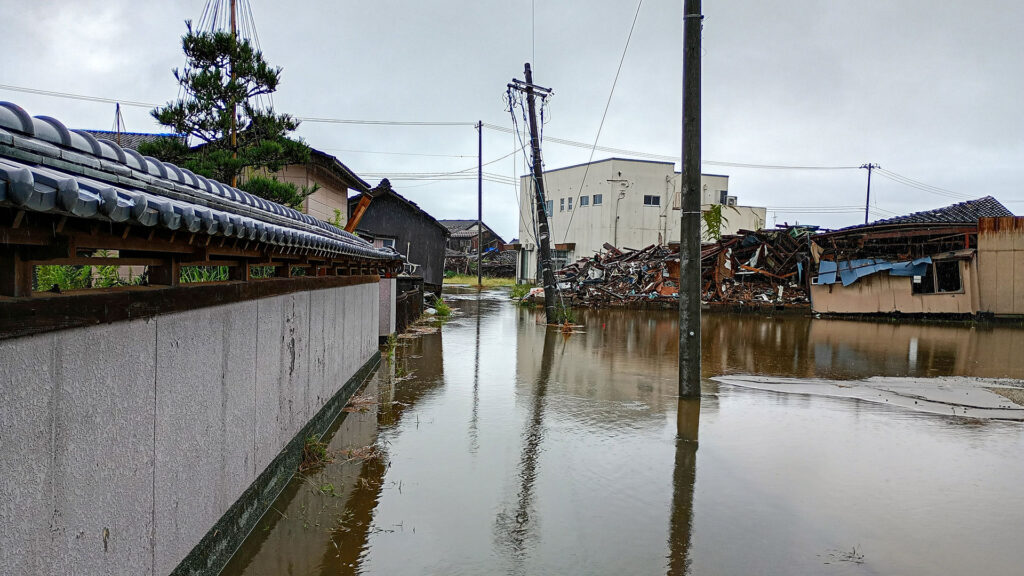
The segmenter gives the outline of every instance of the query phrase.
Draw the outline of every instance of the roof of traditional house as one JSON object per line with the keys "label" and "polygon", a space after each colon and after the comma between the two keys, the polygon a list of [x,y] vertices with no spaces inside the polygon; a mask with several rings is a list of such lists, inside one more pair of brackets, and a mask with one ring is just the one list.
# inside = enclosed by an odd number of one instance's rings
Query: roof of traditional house
{"label": "roof of traditional house", "polygon": [[128,132],[120,132],[97,130],[82,130],[98,139],[103,139],[111,141],[123,148],[137,149],[143,143],[151,142],[163,139],[178,139],[184,141],[186,137],[182,134],[166,133],[150,133]]}
{"label": "roof of traditional house", "polygon": [[999,217],[1014,216],[1012,212],[992,196],[985,196],[978,199],[961,202],[944,207],[875,221],[868,224],[862,224],[839,229],[829,232],[824,232],[823,235],[836,235],[879,227],[943,225],[975,225],[981,217]]}
{"label": "roof of traditional house", "polygon": [[365,241],[330,224],[292,209],[195,174],[190,171],[122,147],[107,139],[98,139],[86,131],[69,129],[58,120],[45,116],[30,117],[20,106],[0,101],[0,205],[27,211],[47,213],[100,221],[129,223],[135,225],[247,240],[290,249],[299,254],[314,253],[351,256],[390,261],[396,259],[394,251],[377,249]]}
{"label": "roof of traditional house", "polygon": [[[406,198],[394,190],[389,180],[385,178],[376,186],[364,193],[374,199],[386,196],[390,196],[396,199],[400,203],[405,205],[415,212],[425,217],[443,231],[446,237],[450,235],[449,229],[414,202]],[[360,196],[355,195],[348,198],[348,202],[350,210],[359,202]],[[383,231],[367,231],[372,233],[383,234]],[[363,230],[360,226],[358,229]]]}
{"label": "roof of traditional house", "polygon": [[371,188],[369,184],[357,175],[336,157],[311,147],[311,152],[310,159],[312,163],[323,165],[348,185],[352,189],[362,192],[369,192]]}
{"label": "roof of traditional house", "polygon": [[[438,221],[451,232],[451,237],[456,238],[471,238],[477,235],[476,227],[477,219],[469,220],[448,219]],[[496,239],[503,243],[503,239],[492,229],[485,223],[485,222],[481,222],[486,231],[491,233]]]}
{"label": "roof of traditional house", "polygon": [[974,223],[983,217],[995,217],[1014,216],[1012,212],[992,196],[985,196],[978,199],[961,202],[944,207],[876,221],[872,225],[881,225],[911,223],[915,224],[922,223],[953,224],[960,223]]}
{"label": "roof of traditional house", "polygon": [[452,232],[463,231],[473,226],[478,222],[475,219],[469,220],[447,219],[438,221]]}

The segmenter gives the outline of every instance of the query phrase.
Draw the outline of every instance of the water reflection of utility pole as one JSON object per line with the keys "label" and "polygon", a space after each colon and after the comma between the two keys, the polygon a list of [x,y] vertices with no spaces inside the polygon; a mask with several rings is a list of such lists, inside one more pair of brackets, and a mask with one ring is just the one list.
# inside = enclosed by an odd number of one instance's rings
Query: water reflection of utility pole
{"label": "water reflection of utility pole", "polygon": [[533,403],[531,413],[524,436],[524,443],[519,466],[519,475],[520,483],[515,510],[511,515],[507,509],[499,512],[496,519],[496,538],[510,550],[513,561],[523,560],[534,526],[530,516],[533,505],[533,493],[537,472],[537,465],[543,434],[543,412],[558,333],[551,330],[545,330],[544,342],[540,367],[533,390]]}
{"label": "water reflection of utility pole", "polygon": [[700,406],[700,399],[680,398],[678,404],[676,450],[673,477],[673,495],[669,531],[669,551],[668,574],[672,576],[682,576],[689,573],[691,539],[693,516],[693,505]]}
{"label": "water reflection of utility pole", "polygon": [[470,452],[476,455],[478,448],[478,422],[479,388],[480,350],[481,341],[480,340],[480,297],[481,291],[478,289],[476,299],[476,323],[475,346],[474,373],[472,405],[471,417],[469,430],[470,446]]}

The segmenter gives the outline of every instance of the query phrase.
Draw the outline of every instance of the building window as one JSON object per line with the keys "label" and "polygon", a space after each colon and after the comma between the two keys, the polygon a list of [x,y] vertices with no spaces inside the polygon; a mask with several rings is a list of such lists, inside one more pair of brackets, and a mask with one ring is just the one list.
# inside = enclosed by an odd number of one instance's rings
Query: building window
{"label": "building window", "polygon": [[545,211],[547,216],[550,218],[553,212],[553,200],[550,201],[546,201],[545,204]]}
{"label": "building window", "polygon": [[718,192],[720,192],[720,202],[718,202],[722,205],[727,205],[727,203],[728,191],[724,190]]}
{"label": "building window", "polygon": [[589,202],[589,196],[584,195],[580,197],[579,204],[580,207],[584,207],[588,206]]}
{"label": "building window", "polygon": [[912,294],[958,293],[963,292],[959,261],[953,260],[938,261],[927,267],[925,276],[914,276],[912,283]]}
{"label": "building window", "polygon": [[573,197],[569,197],[568,200],[568,206],[567,208],[570,212],[573,208]]}
{"label": "building window", "polygon": [[660,196],[654,195],[644,195],[644,206],[660,206]]}
{"label": "building window", "polygon": [[381,238],[381,242],[383,247],[389,247],[394,248],[395,244],[395,240],[392,238]]}
{"label": "building window", "polygon": [[552,271],[557,271],[568,265],[571,257],[570,251],[564,250],[557,250],[553,249],[550,251],[551,255]]}
{"label": "building window", "polygon": [[603,201],[603,195],[601,194],[594,194],[593,197],[593,205],[598,206],[596,205],[601,205]]}
{"label": "building window", "polygon": [[560,212],[565,211],[565,198],[560,198]]}

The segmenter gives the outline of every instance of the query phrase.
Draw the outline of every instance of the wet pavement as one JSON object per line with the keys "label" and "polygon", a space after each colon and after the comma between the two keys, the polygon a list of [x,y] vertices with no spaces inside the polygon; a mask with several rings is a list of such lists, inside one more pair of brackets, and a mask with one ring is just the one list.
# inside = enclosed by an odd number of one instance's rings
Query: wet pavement
{"label": "wet pavement", "polygon": [[[320,471],[296,476],[223,573],[228,575],[425,574],[1018,574],[1024,561],[1018,537],[1024,530],[1024,424],[992,418],[936,413],[866,398],[881,386],[906,395],[903,385],[941,388],[1017,386],[1024,378],[1024,330],[1005,326],[841,321],[789,316],[706,314],[703,326],[704,394],[699,403],[682,403],[675,397],[677,320],[671,311],[580,311],[581,332],[567,336],[538,325],[543,313],[513,306],[501,290],[448,296],[457,315],[438,333],[400,339],[394,362],[384,362],[332,432],[328,448],[336,457]],[[819,392],[865,388],[862,396]],[[1019,406],[1007,394],[998,396],[1011,411]],[[884,385],[870,387],[859,379],[880,378]]]}

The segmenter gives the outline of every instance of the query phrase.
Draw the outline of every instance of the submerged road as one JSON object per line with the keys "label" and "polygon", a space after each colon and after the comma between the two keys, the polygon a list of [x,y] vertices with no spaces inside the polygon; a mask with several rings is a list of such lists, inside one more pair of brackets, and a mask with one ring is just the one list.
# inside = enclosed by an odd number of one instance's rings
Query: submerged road
{"label": "submerged road", "polygon": [[[395,360],[383,364],[336,425],[327,445],[335,460],[319,470],[297,475],[223,573],[228,575],[427,574],[1014,574],[1024,565],[1024,550],[1017,543],[1024,527],[1024,426],[1019,422],[922,411],[843,394],[815,394],[815,385],[843,391],[865,386],[860,379],[881,378],[900,394],[899,382],[928,387],[938,377],[999,380],[1011,388],[1024,379],[1024,330],[1004,327],[876,323],[746,315],[707,315],[703,324],[704,392],[699,407],[698,442],[681,439],[676,394],[676,319],[671,311],[581,311],[581,332],[566,336],[538,325],[542,312],[515,307],[501,290],[448,296],[457,315],[438,332],[400,339]],[[1012,393],[998,396],[999,409],[1019,410]],[[698,407],[686,407],[691,425]]]}

